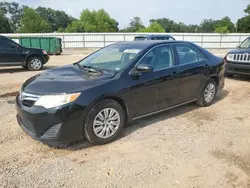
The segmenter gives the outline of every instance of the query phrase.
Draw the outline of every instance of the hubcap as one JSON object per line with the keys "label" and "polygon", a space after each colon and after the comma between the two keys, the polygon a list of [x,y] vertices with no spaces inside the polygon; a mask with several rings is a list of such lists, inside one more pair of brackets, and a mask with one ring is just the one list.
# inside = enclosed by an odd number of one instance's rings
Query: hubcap
{"label": "hubcap", "polygon": [[31,68],[35,70],[37,70],[41,68],[42,64],[41,60],[37,59],[32,59],[30,63]]}
{"label": "hubcap", "polygon": [[100,138],[105,138],[103,139],[109,138],[114,135],[117,131],[120,125],[120,116],[116,109],[110,108],[105,108],[97,114],[94,120],[93,125],[93,129],[96,136]]}
{"label": "hubcap", "polygon": [[213,99],[215,95],[216,89],[215,90],[215,85],[212,83],[208,84],[208,85],[205,90],[204,94],[204,98],[207,103],[210,103]]}

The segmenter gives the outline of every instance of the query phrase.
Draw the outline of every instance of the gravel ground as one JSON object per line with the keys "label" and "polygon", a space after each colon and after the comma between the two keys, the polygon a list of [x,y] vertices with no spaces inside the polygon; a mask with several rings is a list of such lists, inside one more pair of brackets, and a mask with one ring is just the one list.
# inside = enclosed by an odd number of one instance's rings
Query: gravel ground
{"label": "gravel ground", "polygon": [[[250,78],[239,78],[227,79],[225,89],[218,95],[216,103],[206,108],[198,108],[194,103],[134,122],[131,126],[127,127],[119,140],[104,146],[92,146],[86,140],[72,144],[63,149],[51,148],[30,138],[19,127],[15,119],[15,108],[13,95],[19,90],[21,83],[31,76],[38,73],[25,71],[20,68],[0,68],[0,119],[0,187],[20,187],[25,188],[46,187],[92,187],[96,188],[113,187],[169,187],[200,188],[213,187],[246,188],[250,187],[250,151],[249,147],[250,141]],[[45,68],[71,63],[81,58],[82,54],[54,56]]]}

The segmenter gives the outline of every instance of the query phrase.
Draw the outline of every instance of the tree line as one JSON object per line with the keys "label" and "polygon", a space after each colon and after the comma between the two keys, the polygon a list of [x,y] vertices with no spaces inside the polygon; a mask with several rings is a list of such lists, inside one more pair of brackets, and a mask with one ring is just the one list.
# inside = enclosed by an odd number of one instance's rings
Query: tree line
{"label": "tree line", "polygon": [[77,19],[67,14],[66,12],[44,7],[39,7],[34,9],[24,5],[21,5],[15,2],[0,2],[0,33],[39,33],[62,32],[119,32],[168,32],[175,33],[173,32],[192,33],[233,33],[237,32],[244,33],[250,33],[250,3],[244,11],[246,15],[238,20],[235,25],[228,16],[225,17],[219,20],[205,19],[198,25],[190,25],[180,22],[176,22],[168,18],[151,19],[148,28],[144,25],[140,17],[135,17],[131,19],[129,25],[125,28],[119,30],[119,23],[113,18],[103,9],[91,11],[87,9],[83,10],[79,19]]}

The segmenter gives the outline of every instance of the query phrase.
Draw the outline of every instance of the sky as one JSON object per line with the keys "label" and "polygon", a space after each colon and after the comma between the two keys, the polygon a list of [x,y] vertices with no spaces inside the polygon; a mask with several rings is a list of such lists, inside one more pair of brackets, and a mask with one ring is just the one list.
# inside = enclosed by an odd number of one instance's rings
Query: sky
{"label": "sky", "polygon": [[109,13],[112,18],[116,19],[119,23],[119,27],[123,28],[127,26],[131,18],[135,16],[141,17],[144,24],[147,25],[149,24],[149,20],[153,18],[163,18],[161,17],[169,18],[173,20],[178,22],[182,22],[186,24],[199,24],[202,20],[210,18],[213,19],[221,19],[222,17],[229,16],[232,20],[234,22],[245,15],[244,10],[250,2],[250,0],[7,0],[7,2],[17,1],[20,4],[24,4],[34,8],[41,6],[62,10],[75,17],[78,19],[82,10],[87,8],[91,10],[95,9],[96,10],[103,8]]}

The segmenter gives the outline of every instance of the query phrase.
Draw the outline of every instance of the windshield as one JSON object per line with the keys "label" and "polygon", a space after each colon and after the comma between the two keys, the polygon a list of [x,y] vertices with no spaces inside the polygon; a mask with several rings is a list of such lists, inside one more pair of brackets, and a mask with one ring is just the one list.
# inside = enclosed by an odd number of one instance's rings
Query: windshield
{"label": "windshield", "polygon": [[246,39],[245,42],[244,40],[240,46],[240,48],[250,48],[250,38]]}
{"label": "windshield", "polygon": [[124,68],[128,65],[129,65],[132,60],[142,51],[142,47],[129,44],[115,44],[104,48],[92,54],[81,61],[79,63],[80,66],[87,66],[93,68],[109,70],[118,71]]}

